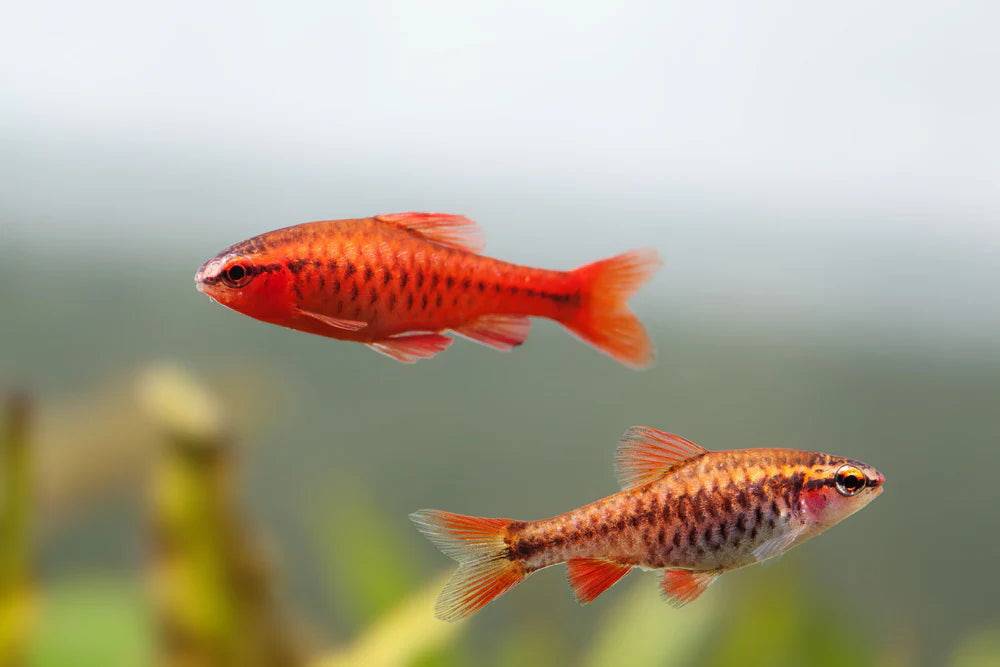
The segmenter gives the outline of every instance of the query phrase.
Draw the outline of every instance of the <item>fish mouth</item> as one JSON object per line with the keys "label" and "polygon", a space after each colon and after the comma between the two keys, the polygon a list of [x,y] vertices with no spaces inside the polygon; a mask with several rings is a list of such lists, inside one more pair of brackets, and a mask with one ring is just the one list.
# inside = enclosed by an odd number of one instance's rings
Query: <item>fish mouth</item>
{"label": "fish mouth", "polygon": [[205,272],[205,264],[203,264],[197,271],[194,277],[194,280],[197,290],[203,293],[205,292],[205,288],[203,280]]}
{"label": "fish mouth", "polygon": [[872,471],[874,475],[868,475],[868,486],[878,495],[882,493],[884,489],[885,477],[880,471]]}

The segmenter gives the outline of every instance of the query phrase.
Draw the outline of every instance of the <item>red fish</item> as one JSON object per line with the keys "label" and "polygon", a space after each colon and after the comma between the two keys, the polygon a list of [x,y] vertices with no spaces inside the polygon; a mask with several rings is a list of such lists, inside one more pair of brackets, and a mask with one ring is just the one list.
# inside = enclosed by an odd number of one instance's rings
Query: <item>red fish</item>
{"label": "red fish", "polygon": [[529,316],[552,318],[588,343],[627,366],[641,368],[650,365],[655,353],[644,329],[625,302],[660,265],[655,251],[637,250],[568,271],[546,270],[516,265],[477,254],[481,248],[477,226],[466,217],[436,213],[400,213],[357,219],[306,223],[266,233],[231,246],[203,264],[194,278],[199,289],[219,303],[258,320],[337,339],[360,342],[403,363],[431,357],[447,348],[452,339],[443,334],[450,331],[505,352],[524,343],[529,331]]}
{"label": "red fish", "polygon": [[819,534],[866,506],[883,491],[884,476],[872,467],[858,461],[824,453],[774,448],[711,452],[684,438],[648,427],[633,427],[626,432],[618,449],[618,471],[624,490],[552,518],[532,521],[469,516],[436,510],[422,510],[410,516],[421,531],[460,565],[439,598],[435,612],[442,620],[456,620],[475,612],[537,570],[566,562],[570,584],[582,604],[592,601],[635,567],[662,570],[661,589],[676,606],[695,600],[719,575],[778,555]]}

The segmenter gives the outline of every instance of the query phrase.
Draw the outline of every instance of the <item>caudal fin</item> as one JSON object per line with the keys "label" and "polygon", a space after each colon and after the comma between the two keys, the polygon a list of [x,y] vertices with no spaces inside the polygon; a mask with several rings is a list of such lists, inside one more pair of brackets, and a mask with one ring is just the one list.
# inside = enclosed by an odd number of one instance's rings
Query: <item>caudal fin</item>
{"label": "caudal fin", "polygon": [[521,563],[511,559],[504,535],[511,519],[474,517],[437,510],[421,510],[409,515],[412,521],[441,551],[458,562],[459,566],[438,598],[435,609],[436,618],[447,621],[455,621],[474,613],[521,581],[526,576]]}
{"label": "caudal fin", "polygon": [[638,369],[650,366],[655,358],[655,349],[643,326],[628,307],[627,301],[655,272],[661,264],[658,254],[652,248],[632,251],[583,266],[576,270],[584,285],[584,298],[580,310],[563,322],[569,329],[596,348],[627,366]]}

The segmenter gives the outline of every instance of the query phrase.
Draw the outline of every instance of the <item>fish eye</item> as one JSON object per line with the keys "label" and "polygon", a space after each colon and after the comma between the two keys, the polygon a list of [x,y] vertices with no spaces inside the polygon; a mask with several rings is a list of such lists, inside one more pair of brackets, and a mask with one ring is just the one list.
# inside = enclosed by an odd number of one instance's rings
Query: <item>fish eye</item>
{"label": "fish eye", "polygon": [[836,486],[839,493],[845,496],[853,496],[860,492],[866,485],[866,478],[863,472],[856,467],[848,464],[842,466],[837,470],[835,478]]}
{"label": "fish eye", "polygon": [[241,263],[234,263],[225,268],[221,275],[224,283],[228,286],[234,288],[242,287],[249,283],[252,276],[248,266]]}

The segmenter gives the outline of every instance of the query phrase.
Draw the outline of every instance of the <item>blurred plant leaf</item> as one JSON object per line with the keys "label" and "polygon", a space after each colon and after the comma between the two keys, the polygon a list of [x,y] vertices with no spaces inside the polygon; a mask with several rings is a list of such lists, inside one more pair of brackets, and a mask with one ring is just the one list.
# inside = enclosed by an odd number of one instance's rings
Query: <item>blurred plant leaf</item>
{"label": "blurred plant leaf", "polygon": [[577,647],[568,643],[566,633],[554,626],[549,617],[536,611],[529,617],[520,617],[518,623],[504,637],[497,650],[497,654],[491,662],[499,667],[510,665],[555,665],[567,663],[567,657],[574,654]]}
{"label": "blurred plant leaf", "polygon": [[716,623],[719,591],[711,589],[695,602],[677,610],[665,602],[659,592],[658,582],[654,576],[638,576],[625,596],[606,614],[581,662],[588,667],[615,667],[625,665],[691,665],[694,656]]}
{"label": "blurred plant leaf", "polygon": [[56,401],[39,411],[37,434],[37,476],[39,515],[49,522],[65,520],[96,502],[126,491],[139,492],[159,441],[158,434],[167,425],[187,433],[215,430],[222,425],[220,402],[226,416],[225,425],[238,424],[243,431],[265,420],[272,410],[264,409],[265,401],[280,401],[281,392],[264,392],[259,388],[274,385],[265,372],[251,365],[213,376],[209,391],[199,386],[192,389],[181,365],[161,362],[146,366],[138,371],[86,389],[74,398]]}
{"label": "blurred plant leaf", "polygon": [[35,622],[34,586],[30,574],[33,559],[32,530],[34,478],[32,461],[34,456],[33,442],[29,441],[31,406],[26,396],[11,394],[0,406],[0,665],[19,664]]}
{"label": "blurred plant leaf", "polygon": [[152,645],[150,622],[141,588],[131,583],[106,578],[82,578],[68,581],[58,582],[48,587],[41,609],[39,632],[35,644],[30,647],[27,664],[36,667],[62,667],[69,664],[78,667],[129,667],[151,663]]}
{"label": "blurred plant leaf", "polygon": [[350,480],[342,479],[332,485],[338,490],[334,497],[324,505],[330,509],[322,521],[324,526],[326,562],[330,570],[331,585],[343,603],[342,609],[355,613],[354,622],[363,625],[371,622],[394,605],[415,587],[413,582],[418,581],[418,573],[411,559],[407,557],[409,543],[396,531],[392,529],[384,514],[378,510],[370,494],[359,484]]}
{"label": "blurred plant leaf", "polygon": [[178,368],[166,367],[146,372],[138,386],[146,410],[163,436],[164,445],[155,469],[152,499],[153,542],[156,546],[151,571],[157,614],[160,659],[166,664],[190,667],[197,665],[255,665],[262,666],[299,664],[296,627],[286,618],[273,593],[273,577],[254,530],[244,519],[233,487],[236,449],[222,431],[220,412],[211,395],[196,378]]}
{"label": "blurred plant leaf", "polygon": [[178,365],[167,363],[158,363],[148,367],[140,373],[137,382],[137,391],[143,408],[153,424],[176,437],[186,440],[211,443],[221,436],[223,422],[222,411],[213,394],[200,382]]}
{"label": "blurred plant leaf", "polygon": [[950,662],[950,667],[997,667],[1000,663],[1000,622],[989,627],[972,632],[962,639],[952,655]]}
{"label": "blurred plant leaf", "polygon": [[449,575],[442,575],[398,604],[372,624],[347,648],[337,651],[315,661],[312,667],[351,667],[358,665],[377,667],[407,667],[417,664],[425,665],[442,663],[427,659],[427,656],[444,647],[464,628],[464,622],[450,623],[437,620],[433,611],[434,603]]}
{"label": "blurred plant leaf", "polygon": [[855,614],[848,610],[838,610],[825,601],[820,590],[811,590],[794,565],[794,560],[785,558],[781,565],[757,566],[751,571],[741,572],[738,580],[731,577],[731,604],[727,605],[725,619],[713,636],[715,640],[709,643],[705,664],[726,667],[735,664],[797,667],[806,664],[818,667],[840,667],[844,664],[845,638],[849,638],[850,664],[854,667],[864,667],[878,663],[875,646],[862,630]]}

